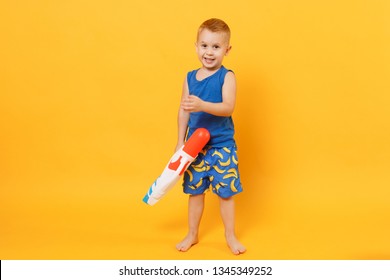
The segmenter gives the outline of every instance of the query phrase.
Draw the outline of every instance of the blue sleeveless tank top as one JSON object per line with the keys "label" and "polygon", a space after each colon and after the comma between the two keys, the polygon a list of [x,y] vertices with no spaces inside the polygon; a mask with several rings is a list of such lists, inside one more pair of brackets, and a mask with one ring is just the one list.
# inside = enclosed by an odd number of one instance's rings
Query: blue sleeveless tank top
{"label": "blue sleeveless tank top", "polygon": [[[234,134],[234,124],[231,116],[227,117],[216,116],[203,112],[194,112],[189,115],[188,130],[187,140],[196,129],[202,127],[207,129],[210,133],[210,140],[207,145],[214,147],[231,147],[235,145]],[[212,75],[200,81],[196,80],[196,74],[199,69],[191,71],[187,75],[187,79],[190,95],[194,95],[205,101],[216,103],[222,102],[222,88],[226,74],[230,71],[223,66]]]}

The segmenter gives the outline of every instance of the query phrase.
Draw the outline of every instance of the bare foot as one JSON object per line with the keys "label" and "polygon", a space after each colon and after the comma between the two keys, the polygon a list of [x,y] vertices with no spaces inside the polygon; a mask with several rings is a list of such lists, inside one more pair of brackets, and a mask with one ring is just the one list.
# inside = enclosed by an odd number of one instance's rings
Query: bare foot
{"label": "bare foot", "polygon": [[227,243],[233,254],[237,255],[242,254],[246,251],[246,249],[237,239],[234,235],[232,236],[226,237],[226,239]]}
{"label": "bare foot", "polygon": [[176,249],[179,251],[184,252],[188,251],[191,247],[197,243],[198,243],[198,239],[197,235],[187,234],[187,235],[181,242],[176,245]]}

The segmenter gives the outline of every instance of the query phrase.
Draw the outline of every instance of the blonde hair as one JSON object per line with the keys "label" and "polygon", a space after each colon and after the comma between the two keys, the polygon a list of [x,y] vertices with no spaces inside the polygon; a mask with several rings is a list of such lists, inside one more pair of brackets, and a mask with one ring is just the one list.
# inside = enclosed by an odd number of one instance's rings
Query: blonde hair
{"label": "blonde hair", "polygon": [[212,32],[222,32],[226,34],[228,42],[229,42],[230,38],[230,29],[228,25],[222,20],[216,18],[212,18],[207,20],[201,24],[198,30],[197,37],[197,41],[199,37],[199,35],[202,31],[202,30],[206,29]]}

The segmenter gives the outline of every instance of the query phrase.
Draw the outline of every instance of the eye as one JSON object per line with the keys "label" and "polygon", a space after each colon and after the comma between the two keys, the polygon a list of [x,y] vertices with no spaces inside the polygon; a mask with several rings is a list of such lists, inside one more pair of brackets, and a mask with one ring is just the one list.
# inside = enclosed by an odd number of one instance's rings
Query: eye
{"label": "eye", "polygon": [[219,49],[221,47],[217,45],[216,45],[212,47],[215,49]]}
{"label": "eye", "polygon": [[202,49],[203,48],[207,48],[207,44],[201,44]]}

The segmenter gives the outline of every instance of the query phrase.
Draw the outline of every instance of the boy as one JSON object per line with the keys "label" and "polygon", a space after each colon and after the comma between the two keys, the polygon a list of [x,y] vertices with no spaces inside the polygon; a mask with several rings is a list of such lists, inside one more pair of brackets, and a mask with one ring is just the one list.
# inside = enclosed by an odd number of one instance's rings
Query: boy
{"label": "boy", "polygon": [[235,213],[233,196],[242,191],[238,167],[238,161],[234,136],[234,127],[231,115],[234,109],[236,96],[236,82],[234,73],[222,66],[223,58],[231,51],[230,40],[230,29],[226,23],[218,19],[209,19],[199,27],[196,44],[196,51],[202,67],[188,73],[183,85],[181,101],[178,116],[178,139],[176,150],[183,145],[187,134],[187,140],[197,128],[202,127],[209,130],[211,138],[205,148],[187,170],[184,176],[183,188],[184,192],[190,195],[188,207],[188,235],[175,247],[180,251],[187,251],[190,247],[198,242],[198,230],[204,207],[204,194],[211,184],[212,191],[219,196],[221,216],[224,224],[226,241],[233,254],[243,254],[246,249],[237,239],[235,235],[234,222]]}

